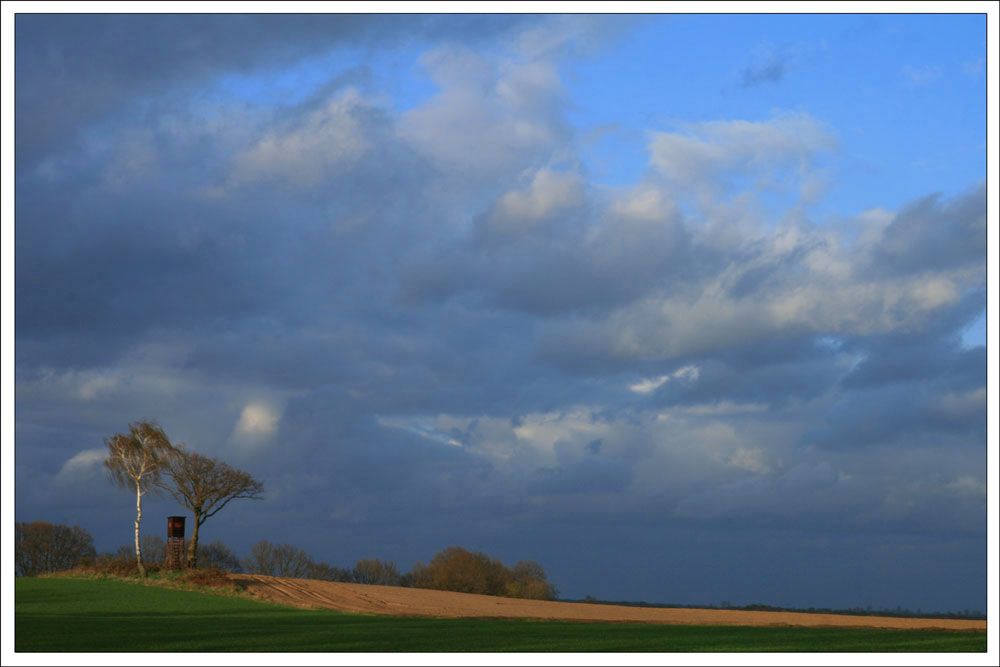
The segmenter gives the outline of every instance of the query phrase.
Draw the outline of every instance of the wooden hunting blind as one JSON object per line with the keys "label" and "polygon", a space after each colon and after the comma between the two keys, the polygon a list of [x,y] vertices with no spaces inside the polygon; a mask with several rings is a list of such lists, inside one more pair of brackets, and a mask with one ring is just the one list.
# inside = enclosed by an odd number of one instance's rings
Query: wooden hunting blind
{"label": "wooden hunting blind", "polygon": [[185,560],[184,551],[184,540],[185,520],[185,516],[168,516],[167,535],[167,540],[166,567],[172,570],[181,569],[184,565]]}

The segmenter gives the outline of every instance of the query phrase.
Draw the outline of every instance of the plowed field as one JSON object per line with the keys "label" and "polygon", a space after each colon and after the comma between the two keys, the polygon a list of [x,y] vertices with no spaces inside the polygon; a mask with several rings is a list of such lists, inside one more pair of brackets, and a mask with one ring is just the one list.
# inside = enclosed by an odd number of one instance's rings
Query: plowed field
{"label": "plowed field", "polygon": [[680,625],[717,625],[870,628],[968,631],[986,631],[986,621],[967,620],[903,618],[734,610],[648,608],[608,605],[527,600],[411,588],[354,584],[302,579],[281,578],[258,575],[231,575],[253,595],[276,602],[301,607],[325,608],[348,612],[385,614],[395,616],[510,618],[527,618],[595,622],[626,622]]}

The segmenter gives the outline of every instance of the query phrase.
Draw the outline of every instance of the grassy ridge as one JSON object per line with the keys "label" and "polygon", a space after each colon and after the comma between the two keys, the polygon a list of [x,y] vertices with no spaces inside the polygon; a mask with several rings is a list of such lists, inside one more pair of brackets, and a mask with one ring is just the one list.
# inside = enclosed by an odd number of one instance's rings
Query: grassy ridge
{"label": "grassy ridge", "polygon": [[211,595],[108,580],[61,578],[18,578],[15,584],[15,652],[438,652],[549,652],[611,651],[632,652],[725,652],[766,651],[866,652],[889,651],[920,652],[986,651],[986,634],[913,631],[608,624],[503,620],[394,618],[296,609],[239,598]]}

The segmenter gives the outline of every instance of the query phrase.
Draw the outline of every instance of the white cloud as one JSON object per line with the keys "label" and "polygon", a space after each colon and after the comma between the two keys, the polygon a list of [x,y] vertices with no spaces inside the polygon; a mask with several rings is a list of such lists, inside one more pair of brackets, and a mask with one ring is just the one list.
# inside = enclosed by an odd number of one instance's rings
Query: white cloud
{"label": "white cloud", "polygon": [[525,58],[531,60],[554,55],[568,48],[575,48],[579,50],[587,50],[592,44],[601,42],[601,34],[609,28],[609,22],[615,22],[615,15],[603,15],[565,14],[546,17],[536,26],[530,27],[518,33],[514,40],[515,49]]}
{"label": "white cloud", "polygon": [[82,482],[96,476],[103,466],[103,462],[107,457],[107,448],[96,448],[82,451],[76,454],[65,462],[56,476],[56,480],[63,484],[70,484]]}
{"label": "white cloud", "polygon": [[78,390],[79,396],[86,400],[92,400],[100,395],[117,387],[119,381],[118,378],[112,375],[100,374],[95,374],[81,382]]}
{"label": "white cloud", "polygon": [[277,181],[299,189],[317,186],[333,174],[344,172],[364,156],[371,147],[368,135],[368,117],[372,113],[370,104],[355,89],[348,89],[322,107],[310,113],[293,127],[275,129],[266,133],[251,147],[236,157],[232,179],[234,183],[239,184],[261,180]]}
{"label": "white cloud", "polygon": [[265,402],[253,401],[246,404],[242,410],[234,429],[234,438],[256,442],[265,440],[275,433],[281,417],[281,410],[275,406]]}
{"label": "white cloud", "polygon": [[741,414],[758,413],[765,412],[768,408],[767,404],[763,403],[740,403],[729,401],[721,401],[717,403],[702,404],[681,408],[684,412],[694,415],[704,415],[721,416]]}
{"label": "white cloud", "polygon": [[91,402],[103,398],[128,382],[123,372],[114,369],[86,370],[71,370],[60,371],[50,368],[41,368],[35,378],[26,378],[19,381],[17,391],[21,396],[43,395],[54,398]]}
{"label": "white cloud", "polygon": [[581,186],[577,179],[571,175],[559,173],[548,169],[542,169],[536,173],[528,190],[517,190],[508,192],[499,199],[499,206],[505,215],[513,219],[525,219],[529,221],[535,221],[545,217],[559,210],[579,203],[581,196]]}
{"label": "white cloud", "polygon": [[644,394],[650,393],[662,385],[670,379],[670,377],[666,375],[655,378],[646,379],[634,384],[630,385],[629,388],[632,392]]}
{"label": "white cloud", "polygon": [[806,176],[810,167],[820,153],[834,149],[837,142],[824,125],[805,113],[788,113],[764,122],[754,122],[742,120],[700,122],[684,126],[686,133],[653,132],[650,144],[650,163],[671,182],[682,188],[697,188],[704,196],[709,192],[717,192],[720,177],[729,172],[755,173],[758,185],[769,183],[768,173],[776,169],[791,168],[800,178]]}
{"label": "white cloud", "polygon": [[772,471],[772,467],[766,460],[766,454],[764,449],[759,447],[753,447],[751,448],[740,448],[730,457],[728,462],[732,465],[760,475],[767,474]]}
{"label": "white cloud", "polygon": [[977,498],[985,498],[987,489],[985,482],[972,476],[966,475],[955,479],[947,485],[948,490],[956,495]]}
{"label": "white cloud", "polygon": [[673,379],[681,379],[691,381],[697,380],[700,373],[698,366],[689,365],[679,369],[672,374],[644,380],[629,386],[629,389],[634,392],[644,394],[650,393],[667,382]]}
{"label": "white cloud", "polygon": [[645,183],[628,190],[613,202],[610,211],[613,216],[652,222],[670,219],[677,215],[677,208],[673,201],[669,199],[661,189],[650,184]]}
{"label": "white cloud", "polygon": [[[695,280],[680,272],[666,280],[649,283],[640,297],[598,317],[547,321],[542,336],[544,349],[558,347],[561,356],[578,349],[622,360],[661,360],[704,354],[790,332],[809,333],[822,336],[873,335],[921,331],[938,313],[959,303],[969,289],[982,285],[982,268],[963,258],[972,252],[963,246],[950,252],[959,257],[949,265],[915,272],[901,272],[886,266],[880,259],[887,246],[887,235],[900,225],[900,215],[874,208],[838,226],[820,227],[794,221],[770,229],[729,226],[730,237],[723,246],[702,222],[692,219],[685,228],[699,231],[688,238],[687,254],[720,263],[718,269]],[[937,228],[950,222],[945,215],[959,204],[949,203],[929,212],[921,224],[929,230],[940,214]],[[637,393],[649,393],[666,381],[660,377],[646,378],[630,388]],[[954,200],[964,205],[968,197]],[[888,241],[898,244],[898,234]]]}
{"label": "white cloud", "polygon": [[516,237],[524,233],[529,232],[554,216],[581,205],[583,201],[583,187],[575,175],[542,168],[535,173],[529,186],[523,189],[510,190],[498,198],[494,209],[487,221],[487,228],[491,235],[498,233],[505,237]]}
{"label": "white cloud", "polygon": [[938,413],[952,419],[963,420],[975,417],[983,413],[986,407],[986,387],[964,392],[951,392],[940,397],[937,408]]}
{"label": "white cloud", "polygon": [[423,417],[398,417],[384,416],[378,418],[377,422],[380,426],[404,430],[436,442],[458,447],[463,446],[460,442],[441,429],[446,427],[441,421],[451,421],[445,417],[440,417],[436,420]]}
{"label": "white cloud", "polygon": [[565,93],[555,67],[545,62],[518,63],[507,61],[496,64],[468,50],[457,47],[440,47],[425,54],[421,60],[433,80],[441,87],[440,91],[423,105],[407,112],[400,120],[400,132],[409,143],[451,172],[452,178],[480,183],[518,174],[527,165],[547,162],[553,151],[567,139],[569,133],[559,112]]}

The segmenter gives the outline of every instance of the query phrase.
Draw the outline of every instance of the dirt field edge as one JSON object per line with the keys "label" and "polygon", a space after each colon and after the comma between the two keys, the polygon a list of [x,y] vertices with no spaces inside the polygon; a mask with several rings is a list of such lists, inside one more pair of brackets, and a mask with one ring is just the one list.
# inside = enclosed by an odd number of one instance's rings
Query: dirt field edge
{"label": "dirt field edge", "polygon": [[935,630],[969,632],[986,632],[986,620],[911,618],[718,609],[659,608],[515,599],[472,594],[402,587],[365,585],[314,580],[235,574],[229,576],[244,587],[251,596],[291,606],[406,617],[528,619],[587,622],[634,623],[652,623],[676,625],[735,625],[740,626],[873,628],[907,630]]}

